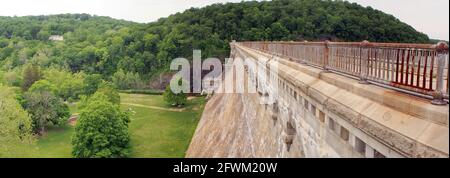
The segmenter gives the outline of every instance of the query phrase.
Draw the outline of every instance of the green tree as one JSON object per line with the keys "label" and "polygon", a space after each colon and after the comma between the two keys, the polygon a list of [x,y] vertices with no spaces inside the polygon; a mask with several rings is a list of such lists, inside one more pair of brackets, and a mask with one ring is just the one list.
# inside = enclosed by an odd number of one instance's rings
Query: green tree
{"label": "green tree", "polygon": [[64,103],[52,93],[47,91],[35,91],[33,92],[29,92],[25,93],[25,99],[26,101],[25,108],[31,115],[33,122],[33,129],[35,133],[44,134],[47,127],[53,125],[58,126],[65,125],[70,115],[69,107]]}
{"label": "green tree", "polygon": [[60,69],[52,68],[51,68],[44,71],[44,78],[49,81],[52,85],[56,86],[56,95],[64,100],[74,100],[79,99],[79,95],[83,94],[84,93],[86,89],[84,79],[85,81],[85,74],[83,73],[77,73],[73,74],[68,71]]}
{"label": "green tree", "polygon": [[116,88],[123,90],[130,89],[138,89],[141,87],[142,83],[142,82],[138,73],[126,72],[123,71],[125,70],[118,70],[114,75],[112,79],[112,81]]}
{"label": "green tree", "polygon": [[86,101],[87,103],[85,108],[81,110],[80,117],[75,128],[75,133],[72,139],[73,150],[72,155],[77,158],[114,158],[127,157],[130,152],[130,137],[128,131],[128,123],[130,122],[128,113],[120,111],[119,105],[111,103],[106,95],[102,93],[96,93]]}
{"label": "green tree", "polygon": [[[164,93],[163,94],[164,101],[165,101],[172,106],[174,106],[181,107],[181,106],[186,104],[187,102],[187,94],[186,94],[182,92],[178,93],[174,93],[171,88],[170,85],[167,85]],[[180,86],[181,84],[182,80],[180,78],[179,83]]]}
{"label": "green tree", "polygon": [[289,30],[284,27],[280,22],[277,22],[272,24],[270,29],[268,29],[269,33],[271,37],[271,40],[286,40],[289,36],[290,33]]}
{"label": "green tree", "polygon": [[85,85],[84,88],[84,93],[87,95],[91,95],[95,93],[98,89],[99,85],[102,83],[102,79],[101,75],[97,74],[93,74],[91,75],[87,75],[85,79],[84,80]]}
{"label": "green tree", "polygon": [[36,82],[30,87],[28,91],[31,92],[49,92],[56,95],[57,87],[52,84],[47,80],[43,79],[45,80],[40,80]]}
{"label": "green tree", "polygon": [[22,80],[21,76],[17,70],[11,70],[13,71],[8,71],[3,74],[3,80],[5,85],[10,86],[20,87],[22,82]]}
{"label": "green tree", "polygon": [[[117,90],[113,87],[111,83],[106,82],[102,82],[99,87],[99,88],[95,94],[96,94],[95,97],[104,96],[106,96],[106,100],[111,103],[116,105],[120,105],[120,96]],[[92,95],[90,96],[82,95],[80,100],[78,103],[78,108],[81,110],[85,109],[88,105],[90,101],[91,101],[93,97]]]}
{"label": "green tree", "polygon": [[119,70],[115,73],[114,74],[112,80],[116,88],[117,87],[119,89],[123,89],[127,88],[127,84],[125,83],[126,77],[126,75],[124,71],[123,70]]}
{"label": "green tree", "polygon": [[23,71],[23,80],[22,89],[23,91],[27,91],[34,83],[42,78],[42,75],[39,67],[34,65],[26,65]]}
{"label": "green tree", "polygon": [[32,138],[32,120],[28,114],[15,99],[15,94],[12,89],[0,85],[0,143],[5,143],[8,141],[30,141]]}
{"label": "green tree", "polygon": [[120,105],[120,100],[121,102],[120,96],[118,92],[112,85],[112,84],[105,82],[104,82],[99,86],[98,93],[101,93],[108,97],[108,101],[114,104],[119,105]]}
{"label": "green tree", "polygon": [[47,31],[42,29],[42,31],[41,29],[37,35],[37,38],[44,41],[48,40],[51,34]]}

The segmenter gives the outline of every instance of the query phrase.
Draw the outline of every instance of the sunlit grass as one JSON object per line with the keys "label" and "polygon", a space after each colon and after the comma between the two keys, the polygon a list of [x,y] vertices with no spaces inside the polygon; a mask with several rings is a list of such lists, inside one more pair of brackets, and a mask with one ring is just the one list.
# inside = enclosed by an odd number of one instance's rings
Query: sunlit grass
{"label": "sunlit grass", "polygon": [[[125,105],[120,106],[125,110],[131,109],[133,113],[131,117],[131,122],[129,126],[132,146],[132,152],[130,157],[184,157],[186,151],[202,113],[205,102],[204,98],[199,97],[190,100],[184,110],[180,112],[155,109]],[[7,153],[1,153],[0,157],[21,157],[44,158],[64,158],[71,157],[72,146],[71,145],[71,138],[74,131],[74,127],[68,125],[61,128],[49,128],[48,133],[37,139],[36,143],[32,144],[16,144],[9,148]],[[147,95],[121,94],[122,103],[130,103],[148,106],[155,106],[165,108],[171,108],[163,101],[163,97],[159,95]],[[77,105],[68,105],[72,113],[78,113]]]}

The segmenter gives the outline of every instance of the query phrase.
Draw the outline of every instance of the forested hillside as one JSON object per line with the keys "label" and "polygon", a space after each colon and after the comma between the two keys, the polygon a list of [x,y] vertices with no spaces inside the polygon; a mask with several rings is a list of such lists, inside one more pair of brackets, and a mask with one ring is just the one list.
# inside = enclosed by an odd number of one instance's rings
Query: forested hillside
{"label": "forested hillside", "polygon": [[[222,4],[217,4],[199,9],[193,8],[149,24],[141,24],[83,14],[23,17],[0,17],[0,66],[5,71],[14,69],[28,63],[32,63],[42,67],[57,66],[72,72],[84,71],[89,74],[99,73],[107,80],[121,69],[126,73],[131,72],[137,74],[141,77],[151,73],[164,66],[172,59],[176,57],[190,57],[193,49],[202,49],[203,56],[214,57],[224,57],[228,52],[228,42],[232,40],[323,40],[360,41],[364,40],[384,42],[429,42],[428,37],[391,16],[370,8],[364,8],[356,4],[338,1],[296,0],[279,0],[270,2],[249,2]],[[64,35],[64,42],[53,42],[48,40],[50,35]]]}

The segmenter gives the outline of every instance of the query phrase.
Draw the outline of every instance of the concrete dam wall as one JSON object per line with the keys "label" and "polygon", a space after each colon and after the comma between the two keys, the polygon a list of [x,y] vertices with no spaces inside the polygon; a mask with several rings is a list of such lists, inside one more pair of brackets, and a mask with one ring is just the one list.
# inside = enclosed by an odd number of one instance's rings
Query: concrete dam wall
{"label": "concrete dam wall", "polygon": [[[292,157],[347,157],[356,158],[361,157],[372,158],[395,157],[448,157],[449,133],[448,127],[449,119],[448,105],[438,106],[430,104],[429,100],[373,85],[361,84],[355,79],[333,73],[328,73],[314,67],[297,63],[287,59],[281,58],[236,44],[232,44],[231,56],[254,59],[267,58],[265,62],[268,71],[277,62],[278,74],[277,86],[271,86],[261,82],[257,73],[252,69],[246,69],[246,74],[259,90],[255,93],[230,94],[217,93],[212,96],[208,102],[186,155],[188,157]],[[271,95],[272,87],[278,87],[276,101],[271,104],[260,104],[261,97]]]}

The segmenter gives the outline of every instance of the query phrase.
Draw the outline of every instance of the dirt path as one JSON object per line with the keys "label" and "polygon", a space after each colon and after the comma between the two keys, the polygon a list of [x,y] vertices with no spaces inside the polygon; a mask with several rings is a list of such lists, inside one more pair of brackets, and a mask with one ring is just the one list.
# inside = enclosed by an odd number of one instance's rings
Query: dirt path
{"label": "dirt path", "polygon": [[[152,109],[168,111],[175,112],[183,112],[185,109],[166,108],[154,106],[150,106],[138,104],[130,103],[121,103],[122,105],[126,105],[131,106],[140,107]],[[78,113],[75,113],[69,118],[68,123],[69,125],[74,126],[76,125],[79,115]]]}
{"label": "dirt path", "polygon": [[160,110],[168,111],[177,112],[182,112],[186,109],[180,109],[170,108],[166,108],[154,106],[143,105],[139,104],[129,103],[121,103],[122,105],[126,105],[140,107],[153,109]]}

